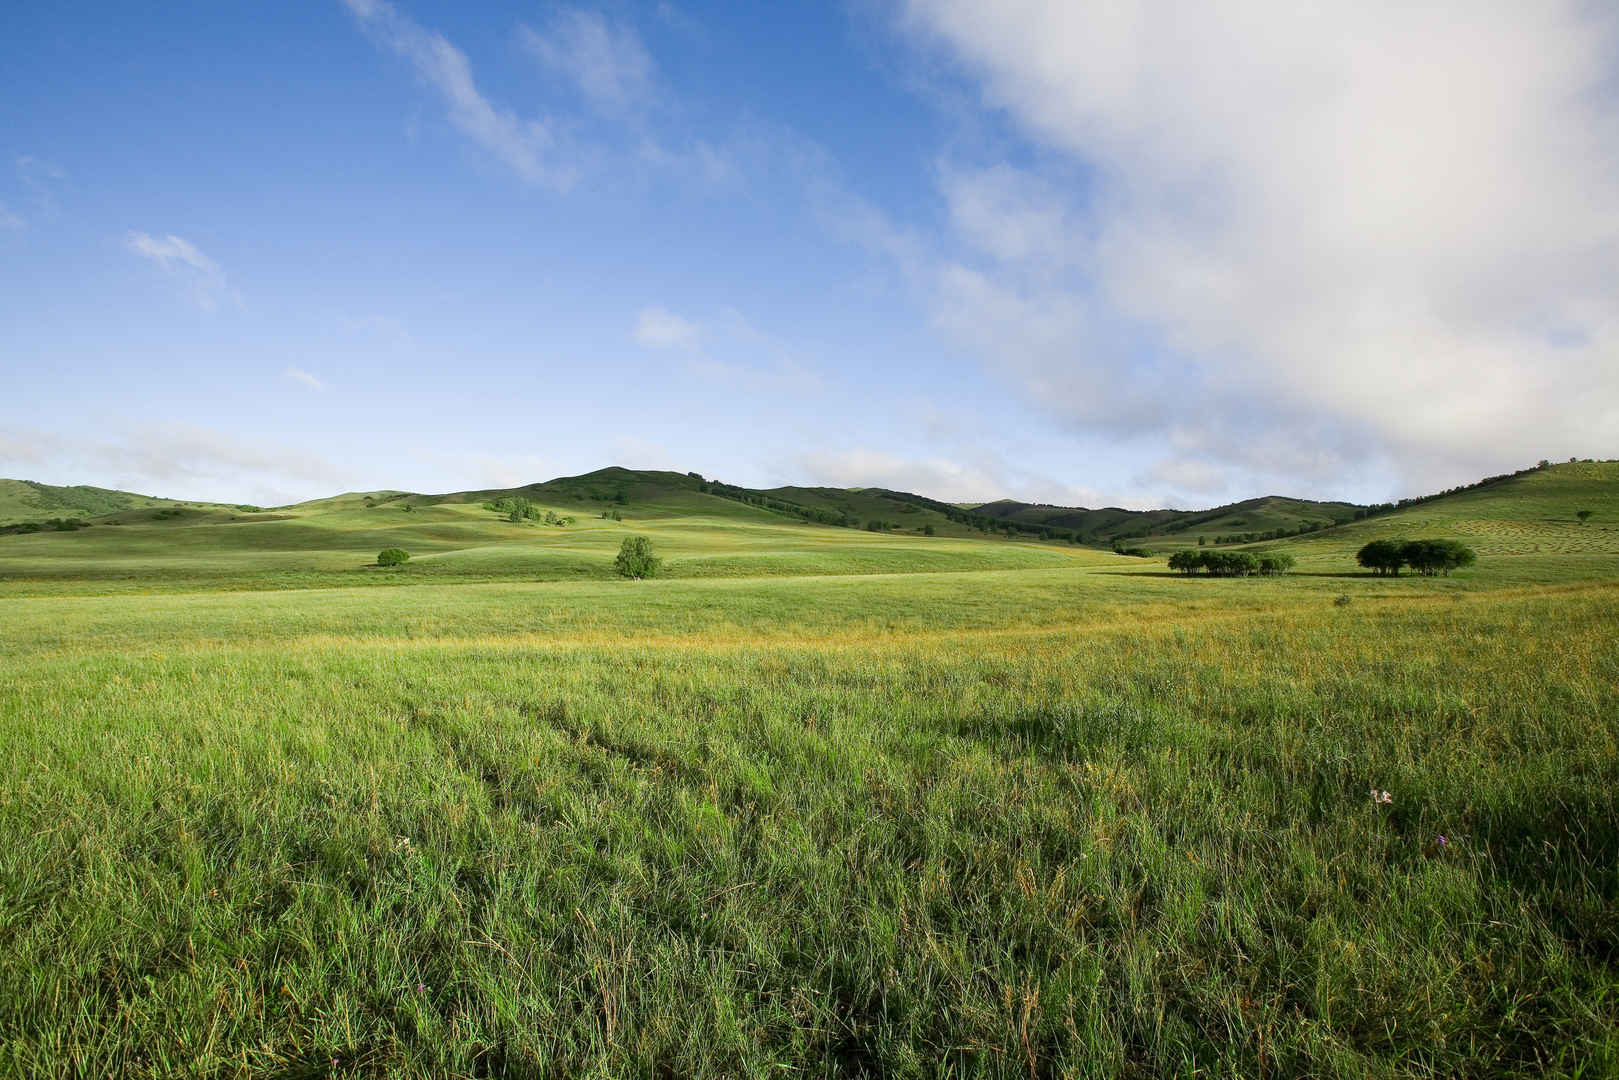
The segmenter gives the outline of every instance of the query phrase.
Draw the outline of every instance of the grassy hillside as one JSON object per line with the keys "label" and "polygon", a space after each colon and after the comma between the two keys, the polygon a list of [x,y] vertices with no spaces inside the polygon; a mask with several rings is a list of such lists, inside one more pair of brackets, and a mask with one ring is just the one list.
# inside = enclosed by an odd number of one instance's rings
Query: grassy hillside
{"label": "grassy hillside", "polygon": [[1069,508],[1002,500],[975,507],[973,511],[999,520],[1076,531],[1090,544],[1110,544],[1120,539],[1152,549],[1171,549],[1196,543],[1197,537],[1284,531],[1292,532],[1304,527],[1323,527],[1353,519],[1359,507],[1343,502],[1321,502],[1268,496],[1201,511],[1100,509]]}
{"label": "grassy hillside", "polygon": [[[1084,565],[1113,560],[1113,556],[1057,546],[893,534],[807,524],[792,515],[701,491],[697,481],[683,474],[608,470],[521,488],[433,495],[389,491],[347,494],[261,513],[215,508],[156,506],[119,510],[79,532],[0,536],[0,589],[8,592],[295,587],[459,581],[603,579],[613,577],[612,560],[625,535],[646,534],[666,561],[666,574],[678,578],[986,570]],[[519,494],[573,522],[561,528],[527,522],[513,524],[483,503]],[[378,550],[401,546],[413,556],[403,568],[374,567]]]}
{"label": "grassy hillside", "polygon": [[[1619,553],[1619,461],[1563,464],[1529,472],[1324,531],[1266,545],[1293,553],[1304,567],[1353,566],[1353,553],[1373,539],[1441,537],[1460,539],[1478,551],[1482,567],[1609,565]],[[1583,525],[1575,514],[1585,508],[1594,513]]]}
{"label": "grassy hillside", "polygon": [[189,503],[88,486],[55,486],[31,481],[0,479],[0,526],[21,522],[40,521],[58,518],[91,518],[137,508],[158,508],[182,506],[212,506],[205,503]]}

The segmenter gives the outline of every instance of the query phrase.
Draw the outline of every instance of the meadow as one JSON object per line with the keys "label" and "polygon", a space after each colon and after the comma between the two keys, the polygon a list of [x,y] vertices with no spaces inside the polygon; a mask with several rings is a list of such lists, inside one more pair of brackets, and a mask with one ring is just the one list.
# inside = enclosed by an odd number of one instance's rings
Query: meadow
{"label": "meadow", "polygon": [[[0,538],[0,1073],[19,1076],[1008,1076],[1619,1076],[1619,477],[1568,465],[1480,499],[1463,496],[1277,544],[1300,561],[1283,579],[1182,579],[1154,560],[1062,545],[812,527],[704,495],[631,488],[622,523],[582,513],[598,495],[552,492],[575,525],[549,530],[499,521],[473,496],[401,510],[386,492],[254,516],[213,508],[161,519],[148,507],[81,531]],[[1371,578],[1352,564],[1359,542],[1398,533],[1466,537],[1481,562],[1449,578]],[[611,553],[629,532],[653,536],[669,574],[646,582],[611,580]],[[403,568],[368,567],[364,558],[397,541],[414,555]]]}

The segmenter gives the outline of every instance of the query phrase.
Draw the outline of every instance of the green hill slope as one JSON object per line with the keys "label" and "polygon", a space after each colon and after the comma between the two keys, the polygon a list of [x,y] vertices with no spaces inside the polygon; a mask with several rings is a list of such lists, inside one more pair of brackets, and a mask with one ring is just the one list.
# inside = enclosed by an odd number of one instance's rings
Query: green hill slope
{"label": "green hill slope", "polygon": [[1200,511],[1159,510],[1135,511],[1114,507],[1096,509],[1065,507],[1002,500],[975,507],[971,512],[1001,521],[1072,531],[1088,544],[1105,544],[1128,540],[1150,549],[1168,549],[1197,543],[1197,537],[1236,536],[1255,539],[1326,527],[1352,520],[1361,507],[1345,502],[1321,502],[1272,496],[1266,496]]}
{"label": "green hill slope", "polygon": [[[1043,529],[1062,542],[1075,531],[1095,545],[1121,540],[1160,553],[1207,539],[1227,546],[1278,547],[1296,555],[1302,573],[1354,573],[1354,552],[1371,538],[1452,537],[1478,550],[1481,575],[1512,574],[1523,580],[1552,580],[1613,566],[1619,554],[1619,461],[1560,465],[1500,478],[1383,513],[1343,504],[1267,497],[1200,512],[1066,509],[1005,502],[968,509],[889,489],[740,488],[688,474],[615,468],[513,488],[431,494],[394,491],[353,492],[267,511],[161,499],[98,488],[63,488],[0,480],[0,522],[85,516],[91,528],[0,536],[0,579],[6,592],[297,587],[420,581],[562,580],[608,578],[618,545],[630,533],[650,536],[674,577],[757,577],[1108,566],[1143,569],[1150,565],[1065,542],[1035,543]],[[488,502],[520,496],[569,523],[511,522]],[[377,551],[400,546],[413,556],[404,568],[376,568]],[[1012,534],[984,533],[1002,520]],[[1575,517],[1579,510],[1593,511],[1585,525]]]}
{"label": "green hill slope", "polygon": [[[1371,539],[1446,537],[1463,540],[1477,551],[1481,560],[1551,556],[1573,559],[1608,559],[1619,555],[1619,461],[1562,464],[1521,473],[1318,533],[1297,537],[1276,545],[1316,564],[1326,559],[1352,560],[1354,552]],[[1576,515],[1582,509],[1593,513],[1583,525]]]}
{"label": "green hill slope", "polygon": [[58,486],[23,480],[0,479],[0,526],[22,522],[43,521],[58,518],[91,518],[137,508],[203,507],[215,504],[184,502],[83,485]]}
{"label": "green hill slope", "polygon": [[[520,487],[430,495],[390,491],[350,493],[259,513],[212,506],[143,505],[119,509],[77,532],[0,536],[0,577],[9,592],[147,589],[308,587],[429,581],[564,580],[611,578],[613,558],[626,535],[647,535],[666,562],[666,575],[685,578],[863,574],[1065,567],[1113,562],[1117,557],[1067,546],[869,530],[810,523],[768,493],[731,489],[723,496],[713,483],[686,474],[612,469]],[[519,495],[568,522],[561,526],[512,521],[486,503]],[[376,568],[378,550],[401,547],[413,556],[403,568]]]}

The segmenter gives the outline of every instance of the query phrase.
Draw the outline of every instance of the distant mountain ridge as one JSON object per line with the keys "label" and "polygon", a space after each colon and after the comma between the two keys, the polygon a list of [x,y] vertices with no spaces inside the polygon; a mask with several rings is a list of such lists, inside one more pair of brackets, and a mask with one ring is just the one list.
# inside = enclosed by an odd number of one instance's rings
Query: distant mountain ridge
{"label": "distant mountain ridge", "polygon": [[1293,535],[1343,523],[1365,515],[1367,507],[1340,501],[1326,502],[1265,495],[1204,510],[1185,511],[1164,509],[1136,511],[1115,507],[1098,508],[1065,507],[1000,500],[976,507],[973,512],[999,520],[1072,531],[1092,542],[1106,542],[1194,532],[1215,536],[1239,536],[1254,539]]}
{"label": "distant mountain ridge", "polygon": [[[423,495],[395,490],[345,493],[279,508],[285,510],[412,504],[419,507],[485,501],[514,496],[563,498],[579,503],[609,506],[631,500],[639,504],[671,500],[696,508],[716,498],[815,524],[944,535],[999,533],[1006,536],[1104,546],[1142,539],[1175,537],[1217,543],[1247,543],[1298,536],[1463,492],[1479,490],[1550,467],[1546,463],[1428,496],[1369,506],[1267,495],[1201,510],[1066,507],[1001,499],[970,507],[910,492],[877,487],[834,488],[789,486],[767,489],[744,488],[697,474],[658,470],[634,470],[616,466],[516,487]],[[166,499],[89,485],[57,486],[32,481],[0,479],[0,525],[65,517],[93,519],[150,509],[193,509],[257,513],[258,507]]]}

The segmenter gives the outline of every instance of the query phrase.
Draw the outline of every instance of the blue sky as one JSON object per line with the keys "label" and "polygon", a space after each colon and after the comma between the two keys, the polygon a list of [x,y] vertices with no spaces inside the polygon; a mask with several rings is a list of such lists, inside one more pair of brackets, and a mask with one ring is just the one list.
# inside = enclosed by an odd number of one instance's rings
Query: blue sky
{"label": "blue sky", "polygon": [[330,3],[13,6],[0,24],[0,475],[268,504],[352,489],[450,490],[532,481],[613,464],[698,471],[742,484],[894,485],[943,498],[1195,506],[1271,492],[1369,500],[1430,490],[1547,458],[1619,453],[1619,121],[1613,19],[1594,5],[1365,4],[1301,19],[1292,4],[1256,4],[1218,14],[1167,3],[966,3],[498,5],[334,0]]}

